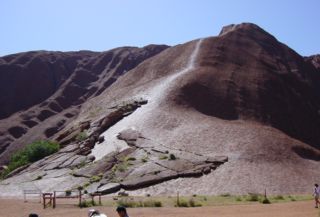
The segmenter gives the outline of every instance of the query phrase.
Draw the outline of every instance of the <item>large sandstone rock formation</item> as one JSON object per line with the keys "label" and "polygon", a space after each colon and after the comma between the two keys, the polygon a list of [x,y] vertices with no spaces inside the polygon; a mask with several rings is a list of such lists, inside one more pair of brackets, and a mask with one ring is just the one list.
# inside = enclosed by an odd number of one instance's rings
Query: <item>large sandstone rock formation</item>
{"label": "large sandstone rock formation", "polygon": [[[304,58],[259,27],[253,24],[245,23],[224,27],[219,36],[193,41],[166,49],[134,66],[110,86],[92,97],[85,98],[78,115],[49,136],[65,146],[57,153],[33,164],[4,181],[0,186],[1,194],[13,194],[20,189],[36,186],[44,191],[63,190],[81,185],[91,192],[113,193],[121,189],[132,190],[137,194],[174,194],[177,190],[184,194],[217,194],[226,193],[237,194],[269,192],[275,194],[289,194],[308,193],[311,185],[319,178],[320,144],[319,128],[320,124],[320,74],[314,57]],[[79,141],[76,137],[81,133],[85,133],[86,139]],[[46,120],[49,127],[53,123]]]}

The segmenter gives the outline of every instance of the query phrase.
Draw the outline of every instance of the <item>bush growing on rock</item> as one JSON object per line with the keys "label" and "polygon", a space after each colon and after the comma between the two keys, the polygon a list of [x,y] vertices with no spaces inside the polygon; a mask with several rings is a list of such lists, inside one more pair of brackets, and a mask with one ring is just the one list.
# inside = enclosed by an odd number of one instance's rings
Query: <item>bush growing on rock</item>
{"label": "bush growing on rock", "polygon": [[134,157],[127,157],[126,156],[125,161],[135,161],[137,159]]}
{"label": "bush growing on rock", "polygon": [[148,162],[148,156],[146,156],[142,158],[141,161],[141,162],[145,163]]}
{"label": "bush growing on rock", "polygon": [[83,141],[87,139],[88,137],[87,133],[88,132],[85,131],[81,132],[77,135],[76,140],[79,141]]}
{"label": "bush growing on rock", "polygon": [[176,156],[174,154],[170,154],[169,157],[170,160],[176,160]]}
{"label": "bush growing on rock", "polygon": [[100,175],[95,175],[91,177],[89,181],[90,183],[99,182],[102,178],[102,174],[98,174]]}
{"label": "bush growing on rock", "polygon": [[159,156],[159,160],[164,160],[168,159],[168,156],[164,155],[160,155],[162,156]]}
{"label": "bush growing on rock", "polygon": [[12,171],[27,164],[35,162],[41,159],[58,151],[60,147],[58,143],[51,141],[36,141],[26,146],[26,147],[19,151],[13,154],[10,160],[8,167],[1,175],[2,179]]}

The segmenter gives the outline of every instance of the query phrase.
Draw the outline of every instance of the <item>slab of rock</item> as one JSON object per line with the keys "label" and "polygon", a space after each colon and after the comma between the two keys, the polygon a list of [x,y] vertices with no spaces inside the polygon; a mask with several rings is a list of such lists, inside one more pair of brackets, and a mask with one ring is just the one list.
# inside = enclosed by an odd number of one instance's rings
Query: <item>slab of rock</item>
{"label": "slab of rock", "polygon": [[120,190],[121,189],[121,185],[118,183],[109,183],[104,185],[103,185],[98,188],[97,191],[98,192],[102,193],[103,194],[108,194],[116,192]]}
{"label": "slab of rock", "polygon": [[128,130],[125,130],[119,133],[118,138],[122,140],[129,141],[136,141],[140,136],[141,138],[141,133],[135,130],[131,129],[126,129]]}

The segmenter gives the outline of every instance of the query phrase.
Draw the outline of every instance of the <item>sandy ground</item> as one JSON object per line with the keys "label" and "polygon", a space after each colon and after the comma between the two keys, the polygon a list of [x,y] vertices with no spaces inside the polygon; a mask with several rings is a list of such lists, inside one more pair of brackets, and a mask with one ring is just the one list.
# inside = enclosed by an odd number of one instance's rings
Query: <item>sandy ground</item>
{"label": "sandy ground", "polygon": [[[315,209],[313,206],[313,201],[305,201],[299,202],[282,203],[267,205],[260,204],[238,205],[214,206],[209,207],[189,208],[137,208],[127,209],[131,217],[145,217],[149,216],[158,217],[162,216],[171,217],[199,217],[204,216],[235,217],[233,216],[242,217],[316,217],[320,216],[320,209]],[[68,205],[58,205],[56,209],[48,208],[44,210],[40,203],[35,201],[30,201],[25,203],[21,200],[5,199],[0,199],[0,217],[27,217],[30,212],[38,213],[40,217],[59,217],[63,216],[74,217],[86,217],[87,215],[88,208],[77,208],[70,204]],[[116,217],[117,215],[113,208],[101,206],[96,208],[105,213],[110,217]]]}

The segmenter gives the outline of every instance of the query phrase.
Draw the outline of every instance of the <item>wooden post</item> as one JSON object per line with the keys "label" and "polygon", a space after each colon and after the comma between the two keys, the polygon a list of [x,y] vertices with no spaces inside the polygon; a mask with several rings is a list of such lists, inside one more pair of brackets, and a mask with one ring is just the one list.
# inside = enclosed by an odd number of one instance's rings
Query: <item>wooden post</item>
{"label": "wooden post", "polygon": [[24,202],[27,202],[26,198],[26,194],[25,190],[23,190],[24,198]]}
{"label": "wooden post", "polygon": [[82,201],[82,197],[81,190],[79,190],[79,207],[82,208],[82,203],[81,205]]}
{"label": "wooden post", "polygon": [[102,205],[101,200],[101,193],[99,193],[99,205]]}
{"label": "wooden post", "polygon": [[54,191],[53,200],[53,208],[57,207],[56,206],[56,191]]}
{"label": "wooden post", "polygon": [[[43,202],[43,206],[44,210],[47,206],[48,205],[50,205],[51,207],[53,200],[53,196],[52,198],[53,194],[51,193],[43,193],[42,196]],[[47,203],[47,199],[49,200]]]}
{"label": "wooden post", "polygon": [[267,190],[265,188],[264,197],[267,198]]}
{"label": "wooden post", "polygon": [[95,201],[94,200],[94,198],[95,194],[93,193],[94,194],[90,194],[91,198],[91,201],[94,206]]}
{"label": "wooden post", "polygon": [[43,209],[47,208],[46,207],[46,203],[45,194],[42,195],[43,199]]}

